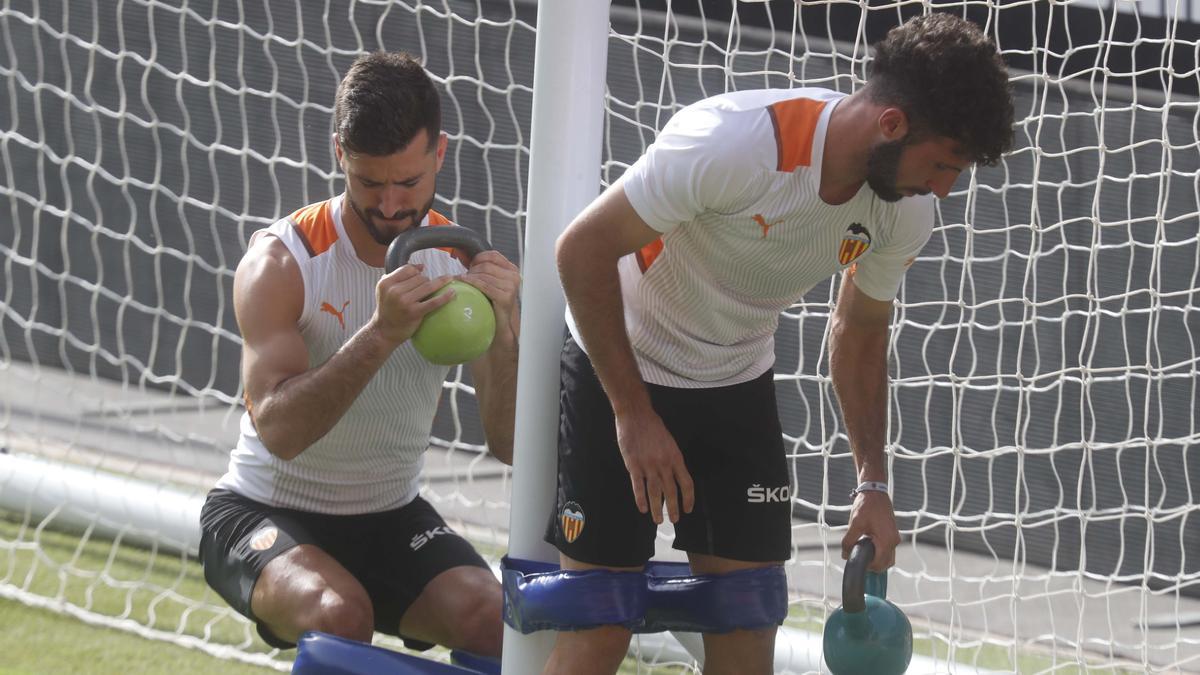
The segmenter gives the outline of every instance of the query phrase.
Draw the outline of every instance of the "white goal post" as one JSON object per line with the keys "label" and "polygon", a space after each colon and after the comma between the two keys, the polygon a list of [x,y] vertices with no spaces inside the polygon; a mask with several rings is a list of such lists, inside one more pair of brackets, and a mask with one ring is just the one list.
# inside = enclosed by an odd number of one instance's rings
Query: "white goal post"
{"label": "white goal post", "polygon": [[[451,372],[427,456],[422,493],[493,562],[508,550],[538,556],[549,465],[522,474],[533,455],[553,462],[555,375],[562,306],[549,256],[554,234],[585,201],[622,175],[676,110],[707,95],[751,88],[817,86],[850,92],[863,84],[871,46],[891,26],[919,12],[951,11],[982,24],[1010,65],[1016,103],[1016,148],[997,167],[973,169],[939,205],[933,238],[909,270],[894,314],[889,444],[897,513],[904,536],[888,595],[909,614],[928,670],[1045,672],[1077,666],[1125,672],[1200,672],[1200,304],[1200,0],[908,1],[490,0],[114,0],[110,3],[10,0],[0,5],[0,174],[0,529],[0,602],[22,602],[221,655],[286,668],[290,655],[269,649],[202,581],[187,520],[224,466],[240,411],[240,341],[230,302],[233,272],[252,231],[341,189],[329,142],[333,88],[354,56],[369,49],[404,49],[418,55],[444,91],[444,126],[452,141],[434,209],[481,233],[526,271],[517,473],[486,457],[470,377]],[[829,379],[824,337],[837,289],[832,280],[798,301],[780,320],[775,373],[794,500],[789,632],[815,632],[840,599],[840,540],[847,518],[852,461]],[[690,667],[691,657],[647,640],[634,648],[655,672]],[[539,102],[542,67],[557,104]],[[662,529],[662,555],[670,555],[670,528]],[[820,664],[817,653],[788,663]]]}

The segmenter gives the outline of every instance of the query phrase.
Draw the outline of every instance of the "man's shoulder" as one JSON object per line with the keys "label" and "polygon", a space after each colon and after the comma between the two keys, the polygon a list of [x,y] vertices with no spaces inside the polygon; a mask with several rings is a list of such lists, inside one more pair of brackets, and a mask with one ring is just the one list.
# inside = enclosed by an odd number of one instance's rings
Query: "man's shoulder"
{"label": "man's shoulder", "polygon": [[823,102],[830,99],[828,93],[835,98],[842,95],[827,90],[807,88],[803,89],[764,89],[729,92],[702,99],[683,107],[674,114],[662,131],[675,131],[694,130],[709,132],[718,129],[727,133],[736,129],[751,131],[759,126],[756,122],[769,115],[773,105],[790,101],[810,101]]}
{"label": "man's shoulder", "polygon": [[771,88],[735,91],[714,95],[698,101],[684,109],[693,108],[703,109],[708,108],[731,112],[760,111],[777,103],[793,100],[808,100],[826,102],[842,98],[846,95],[833,90],[816,87],[805,87],[803,88]]}
{"label": "man's shoulder", "polygon": [[[840,94],[820,89],[760,89],[725,93],[700,100],[679,110],[664,127],[655,141],[659,146],[686,150],[689,163],[702,156],[719,158],[718,164],[735,173],[754,172],[775,172],[778,168],[781,143],[791,143],[791,138],[780,138],[779,118],[772,107],[778,104],[811,103],[817,114],[831,94],[834,98]],[[785,121],[791,119],[790,113],[785,113]]]}
{"label": "man's shoulder", "polygon": [[254,232],[247,243],[247,248],[236,270],[236,275],[243,283],[268,284],[280,279],[289,285],[299,278],[301,266],[328,251],[340,235],[334,221],[332,200],[325,200],[301,208],[280,218],[270,225]]}
{"label": "man's shoulder", "polygon": [[328,199],[301,208],[267,228],[269,232],[280,238],[292,248],[292,240],[303,247],[309,258],[314,258],[328,251],[339,238],[339,232],[335,222],[334,199]]}
{"label": "man's shoulder", "polygon": [[280,237],[275,235],[269,227],[258,231],[251,237],[248,248],[239,263],[235,272],[235,289],[240,286],[251,288],[267,285],[272,287],[281,282],[287,287],[300,278],[300,262],[297,258],[296,251]]}

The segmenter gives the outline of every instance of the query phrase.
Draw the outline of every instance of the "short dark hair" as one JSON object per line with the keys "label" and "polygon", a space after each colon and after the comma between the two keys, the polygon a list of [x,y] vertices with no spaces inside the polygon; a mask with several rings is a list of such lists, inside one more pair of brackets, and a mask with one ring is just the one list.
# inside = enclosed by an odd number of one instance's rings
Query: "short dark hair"
{"label": "short dark hair", "polygon": [[914,18],[892,29],[875,47],[866,90],[873,102],[900,107],[908,117],[910,128],[919,137],[934,135],[950,138],[961,144],[964,153],[979,164],[993,165],[1012,145],[1013,105],[1006,66],[993,42],[973,23],[948,13],[933,13]]}
{"label": "short dark hair", "polygon": [[336,137],[343,150],[353,155],[387,156],[405,148],[422,129],[427,130],[429,146],[433,148],[441,132],[440,96],[433,82],[415,57],[407,53],[378,51],[362,55],[356,59],[339,85],[335,96],[334,119]]}

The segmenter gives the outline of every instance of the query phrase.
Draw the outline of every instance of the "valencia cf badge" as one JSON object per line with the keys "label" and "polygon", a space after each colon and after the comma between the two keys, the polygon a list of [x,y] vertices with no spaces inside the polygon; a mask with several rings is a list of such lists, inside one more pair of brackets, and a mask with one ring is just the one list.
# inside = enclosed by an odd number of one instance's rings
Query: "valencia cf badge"
{"label": "valencia cf badge", "polygon": [[272,547],[278,538],[278,529],[272,526],[268,526],[255,533],[250,541],[249,546],[253,551],[264,551]]}
{"label": "valencia cf badge", "polygon": [[867,251],[872,241],[869,231],[859,223],[853,223],[847,229],[840,244],[838,258],[841,265],[849,265]]}
{"label": "valencia cf badge", "polygon": [[581,534],[584,528],[585,522],[585,517],[582,509],[576,502],[567,502],[563,507],[560,516],[560,523],[564,539],[568,543],[573,543]]}

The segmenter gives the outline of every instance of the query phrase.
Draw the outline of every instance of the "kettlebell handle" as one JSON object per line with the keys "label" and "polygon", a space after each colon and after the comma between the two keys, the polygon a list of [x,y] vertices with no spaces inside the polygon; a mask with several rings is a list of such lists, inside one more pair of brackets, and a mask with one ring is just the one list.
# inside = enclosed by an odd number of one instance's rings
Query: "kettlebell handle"
{"label": "kettlebell handle", "polygon": [[452,247],[463,251],[470,259],[484,251],[493,250],[493,246],[481,235],[470,229],[459,226],[433,226],[414,228],[403,232],[395,238],[389,246],[385,259],[385,270],[388,274],[407,263],[412,254],[419,250],[431,248]]}
{"label": "kettlebell handle", "polygon": [[866,607],[865,595],[867,588],[868,567],[874,557],[875,547],[871,539],[864,536],[853,547],[844,570],[842,589],[842,609],[848,613],[857,613],[865,611]]}

